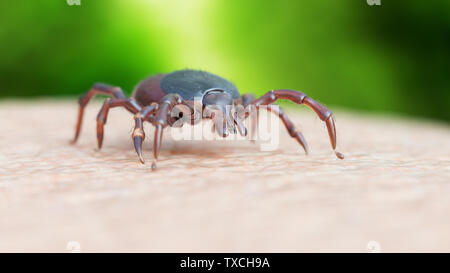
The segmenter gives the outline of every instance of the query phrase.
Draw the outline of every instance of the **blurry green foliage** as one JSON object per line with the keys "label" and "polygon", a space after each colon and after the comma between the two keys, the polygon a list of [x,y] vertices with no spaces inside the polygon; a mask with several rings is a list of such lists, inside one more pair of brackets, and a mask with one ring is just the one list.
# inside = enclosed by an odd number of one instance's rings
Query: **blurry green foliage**
{"label": "blurry green foliage", "polygon": [[381,6],[369,6],[365,0],[313,0],[301,1],[219,0],[81,0],[81,6],[69,6],[65,0],[52,0],[34,1],[3,1],[0,11],[0,78],[2,85],[0,96],[21,96],[80,95],[94,83],[100,81],[120,86],[129,93],[137,82],[148,75],[185,68],[204,69],[234,81],[241,91],[262,94],[270,89],[287,88],[301,90],[324,103],[358,109],[406,113],[450,121],[450,1],[393,1],[381,0]]}

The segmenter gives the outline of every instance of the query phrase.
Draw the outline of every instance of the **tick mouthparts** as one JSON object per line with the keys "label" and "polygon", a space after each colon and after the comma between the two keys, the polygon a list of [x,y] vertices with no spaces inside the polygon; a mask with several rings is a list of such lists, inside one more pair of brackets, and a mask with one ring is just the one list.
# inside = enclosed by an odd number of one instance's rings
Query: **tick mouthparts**
{"label": "tick mouthparts", "polygon": [[238,133],[237,132],[235,124],[235,120],[232,113],[228,108],[226,112],[225,119],[226,125],[229,132],[229,133],[234,134]]}
{"label": "tick mouthparts", "polygon": [[243,124],[242,122],[238,117],[237,113],[235,113],[234,120],[235,125],[237,126],[238,130],[242,137],[243,136],[247,136],[247,129]]}
{"label": "tick mouthparts", "polygon": [[227,129],[226,122],[225,123],[223,119],[213,118],[214,127],[218,135],[222,137],[227,137],[229,133]]}

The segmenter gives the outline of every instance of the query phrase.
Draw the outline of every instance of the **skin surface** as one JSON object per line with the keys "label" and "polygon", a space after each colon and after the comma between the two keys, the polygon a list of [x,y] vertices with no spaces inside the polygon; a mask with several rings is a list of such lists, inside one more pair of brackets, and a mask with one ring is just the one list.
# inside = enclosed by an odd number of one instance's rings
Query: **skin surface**
{"label": "skin surface", "polygon": [[[303,129],[311,149],[308,156],[304,155],[299,144],[293,140],[280,122],[280,146],[274,151],[259,151],[260,142],[216,140],[180,141],[172,139],[169,132],[165,134],[157,171],[150,172],[148,166],[138,163],[130,138],[135,123],[126,109],[110,110],[103,149],[98,151],[95,138],[96,118],[103,101],[95,100],[87,107],[83,135],[76,146],[67,144],[72,137],[78,106],[73,100],[59,100],[0,101],[0,116],[4,117],[0,131],[0,252],[70,252],[69,241],[79,242],[82,252],[346,252],[367,252],[370,241],[379,242],[381,252],[450,252],[450,129],[448,124],[410,118],[335,110],[340,150],[345,151],[346,160],[337,160],[330,150],[323,122],[307,107],[289,107],[284,111],[294,125]],[[152,125],[144,128],[148,136],[155,132]],[[151,154],[144,154],[147,160],[151,160]],[[144,148],[151,150],[148,141]]]}

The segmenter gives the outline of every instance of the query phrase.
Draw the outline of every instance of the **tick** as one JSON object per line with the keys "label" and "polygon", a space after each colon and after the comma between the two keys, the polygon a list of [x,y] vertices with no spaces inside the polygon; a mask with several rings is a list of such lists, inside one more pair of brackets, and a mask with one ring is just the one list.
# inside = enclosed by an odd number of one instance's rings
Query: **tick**
{"label": "tick", "polygon": [[[107,95],[113,98],[107,98],[97,116],[97,136],[98,148],[102,148],[104,129],[110,108],[123,107],[134,115],[135,127],[132,136],[135,149],[141,163],[144,163],[142,152],[142,146],[145,136],[142,124],[146,121],[150,123],[155,127],[153,150],[154,159],[152,169],[156,168],[156,163],[161,145],[163,130],[168,126],[174,127],[187,123],[193,125],[203,119],[211,119],[213,123],[213,128],[220,136],[225,137],[238,131],[242,135],[247,135],[247,130],[243,124],[243,120],[249,116],[247,111],[244,115],[238,115],[236,109],[250,107],[257,109],[266,105],[267,110],[279,116],[291,137],[296,139],[308,154],[308,147],[303,135],[294,125],[280,107],[273,107],[273,103],[279,99],[289,100],[299,105],[303,104],[311,108],[326,125],[333,151],[336,147],[336,130],[332,112],[325,107],[303,93],[298,91],[282,89],[269,91],[261,97],[257,99],[251,94],[240,95],[238,90],[232,82],[211,73],[197,70],[180,70],[167,74],[160,74],[146,78],[137,85],[130,98],[127,98],[121,88],[99,83],[94,84],[92,88],[79,99],[79,113],[73,142],[77,142],[80,132],[85,108],[90,99],[97,94]],[[335,150],[336,157],[343,159],[343,155]],[[200,98],[200,105],[194,103],[194,98]],[[172,112],[178,106],[178,114],[174,116]],[[201,114],[196,116],[195,112]]]}

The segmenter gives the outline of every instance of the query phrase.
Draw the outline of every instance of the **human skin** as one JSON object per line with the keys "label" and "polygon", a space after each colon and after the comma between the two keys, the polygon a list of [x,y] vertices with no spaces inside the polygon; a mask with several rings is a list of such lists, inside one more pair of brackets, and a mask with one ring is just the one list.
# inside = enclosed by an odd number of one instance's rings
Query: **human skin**
{"label": "human skin", "polygon": [[[302,129],[311,148],[308,156],[281,126],[279,148],[269,152],[261,152],[258,145],[245,141],[174,141],[166,134],[157,172],[149,172],[148,166],[137,163],[130,137],[135,125],[125,109],[112,109],[105,130],[105,140],[102,150],[96,149],[95,118],[102,100],[95,101],[87,107],[83,136],[76,145],[70,145],[78,106],[76,100],[64,101],[35,100],[31,101],[0,101],[1,124],[0,129],[0,251],[45,251],[68,252],[67,246],[70,241],[80,242],[81,252],[95,251],[208,252],[251,252],[345,251],[366,252],[369,242],[378,241],[382,252],[397,251],[450,251],[450,193],[450,130],[448,125],[409,118],[394,118],[335,110],[339,142],[338,147],[346,156],[345,160],[336,159],[330,149],[323,122],[310,110],[299,111],[288,107],[287,112],[294,123]],[[146,126],[147,135],[151,137],[152,127]],[[151,152],[151,143],[145,147]]]}

